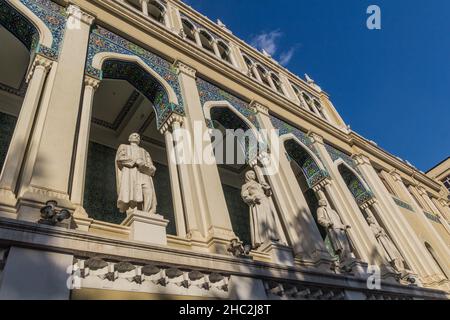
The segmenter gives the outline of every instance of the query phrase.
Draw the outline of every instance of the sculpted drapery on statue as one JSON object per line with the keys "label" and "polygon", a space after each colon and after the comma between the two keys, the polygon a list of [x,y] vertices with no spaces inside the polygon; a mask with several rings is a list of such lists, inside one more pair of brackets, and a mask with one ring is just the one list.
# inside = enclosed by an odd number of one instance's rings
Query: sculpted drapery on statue
{"label": "sculpted drapery on statue", "polygon": [[261,183],[256,180],[256,175],[254,171],[250,170],[245,175],[246,183],[242,186],[241,195],[244,202],[248,204],[250,208],[250,221],[251,231],[252,247],[256,249],[266,242],[274,241],[278,242],[280,238],[278,234],[275,218],[275,209],[270,199],[272,193],[271,188],[266,182]]}
{"label": "sculpted drapery on statue", "polygon": [[367,221],[371,229],[377,240],[380,244],[384,250],[391,264],[397,271],[401,273],[405,271],[404,260],[400,253],[397,249],[392,241],[388,236],[383,228],[380,226],[378,224],[373,216],[368,216]]}
{"label": "sculpted drapery on statue", "polygon": [[319,224],[326,228],[329,237],[334,250],[337,254],[341,263],[345,263],[351,259],[353,259],[351,247],[349,239],[347,235],[347,229],[351,227],[343,224],[341,219],[336,211],[331,208],[328,204],[326,200],[322,199],[319,202],[319,207],[317,210],[317,219]]}
{"label": "sculpted drapery on statue", "polygon": [[140,142],[140,137],[138,133],[134,133],[129,136],[129,145],[124,144],[120,145],[117,152],[115,161],[116,165],[116,171],[117,191],[118,195],[117,206],[120,211],[124,213],[131,209],[135,209],[151,214],[155,214],[156,210],[157,201],[152,177],[154,176],[156,169],[149,154],[146,150],[139,146]]}

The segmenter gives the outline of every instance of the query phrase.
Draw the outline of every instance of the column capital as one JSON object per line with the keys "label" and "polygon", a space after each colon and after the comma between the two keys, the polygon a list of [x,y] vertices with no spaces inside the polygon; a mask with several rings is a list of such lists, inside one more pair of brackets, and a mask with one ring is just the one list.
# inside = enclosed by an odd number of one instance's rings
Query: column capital
{"label": "column capital", "polygon": [[160,129],[161,134],[163,134],[169,130],[173,128],[171,127],[176,123],[180,124],[181,125],[184,121],[184,116],[182,116],[176,113],[172,112],[172,113],[166,120],[163,124]]}
{"label": "column capital", "polygon": [[400,174],[394,169],[395,170],[390,171],[389,173],[395,181],[399,182],[403,182],[403,180]]}
{"label": "column capital", "polygon": [[261,113],[265,115],[269,115],[269,109],[265,106],[256,101],[253,100],[250,104],[250,107],[257,113]]}
{"label": "column capital", "polygon": [[46,73],[49,69],[50,69],[53,63],[53,61],[39,54],[37,54],[34,59],[32,65],[28,74],[26,78],[26,82],[29,82],[33,75],[36,68],[38,67],[42,67]]}
{"label": "column capital", "polygon": [[416,184],[416,189],[417,189],[420,195],[428,195],[428,194],[425,187],[422,185],[418,184],[417,186]]}
{"label": "column capital", "polygon": [[371,165],[370,159],[365,155],[361,153],[356,154],[352,155],[352,158],[355,163],[357,166],[360,165],[366,164]]}
{"label": "column capital", "polygon": [[311,139],[313,143],[316,143],[323,144],[323,137],[320,135],[311,130],[309,130],[307,134]]}
{"label": "column capital", "polygon": [[148,4],[150,1],[151,0],[139,0],[140,5],[141,4],[144,3],[144,2]]}
{"label": "column capital", "polygon": [[91,87],[95,90],[97,90],[100,84],[100,80],[97,79],[93,77],[86,75],[85,74],[84,81],[85,86],[87,86]]}
{"label": "column capital", "polygon": [[94,16],[85,12],[79,7],[75,5],[71,4],[70,4],[67,9],[67,13],[69,18],[71,17],[88,25],[92,25],[93,21],[94,23],[95,18]]}
{"label": "column capital", "polygon": [[196,75],[196,70],[188,65],[178,60],[176,61],[175,61],[173,65],[177,69],[177,73],[179,74],[181,73],[191,77],[195,79]]}

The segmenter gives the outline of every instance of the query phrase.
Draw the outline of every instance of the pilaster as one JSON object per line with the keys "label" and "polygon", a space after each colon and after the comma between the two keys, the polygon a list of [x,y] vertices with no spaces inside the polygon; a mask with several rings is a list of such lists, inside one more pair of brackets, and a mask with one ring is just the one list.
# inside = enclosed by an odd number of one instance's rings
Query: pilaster
{"label": "pilaster", "polygon": [[[178,77],[180,82],[183,99],[186,109],[186,120],[183,127],[191,134],[189,145],[194,147],[191,151],[194,155],[194,163],[188,164],[187,168],[190,172],[191,183],[194,186],[189,190],[182,190],[186,192],[192,192],[195,200],[196,212],[198,216],[197,220],[201,225],[201,230],[202,234],[211,245],[211,250],[219,252],[226,252],[227,247],[231,239],[235,238],[225,200],[223,193],[217,165],[214,160],[212,164],[203,162],[203,154],[208,153],[210,159],[214,159],[212,147],[203,113],[195,78],[196,70],[178,60],[175,65],[178,71]],[[192,141],[192,135],[200,134],[207,139],[202,139],[201,145],[197,145],[196,141]]]}
{"label": "pilaster", "polygon": [[19,214],[25,219],[35,220],[40,205],[50,199],[57,200],[61,206],[73,209],[73,206],[69,200],[69,189],[76,129],[84,74],[84,68],[88,42],[90,30],[94,17],[83,11],[77,6],[69,5],[67,12],[68,16],[64,38],[54,76],[51,83],[46,87],[42,101],[40,119],[36,122],[33,140],[36,144],[31,145],[23,175],[22,184],[19,191],[19,201],[18,208]]}

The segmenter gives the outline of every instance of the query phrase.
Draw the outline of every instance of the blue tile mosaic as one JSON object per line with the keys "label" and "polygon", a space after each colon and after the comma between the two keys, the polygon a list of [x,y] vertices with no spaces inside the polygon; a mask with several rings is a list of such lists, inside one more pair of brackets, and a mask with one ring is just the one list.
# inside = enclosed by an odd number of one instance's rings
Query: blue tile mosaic
{"label": "blue tile mosaic", "polygon": [[150,86],[154,88],[160,86],[158,92],[150,94],[152,95],[157,117],[158,129],[173,112],[184,116],[184,108],[183,101],[176,71],[170,62],[155,54],[100,26],[94,26],[90,35],[86,67],[85,73],[91,76],[101,79],[106,70],[100,70],[93,67],[92,62],[95,55],[104,52],[109,52],[139,57],[153,70],[165,80],[169,84],[176,94],[179,104],[169,103],[167,94],[160,84],[150,75],[141,68],[132,63],[119,63],[111,64],[107,73],[109,77],[114,77],[113,71],[117,73],[116,77],[124,77],[129,70],[133,76],[129,80],[140,91],[144,94],[148,93]]}

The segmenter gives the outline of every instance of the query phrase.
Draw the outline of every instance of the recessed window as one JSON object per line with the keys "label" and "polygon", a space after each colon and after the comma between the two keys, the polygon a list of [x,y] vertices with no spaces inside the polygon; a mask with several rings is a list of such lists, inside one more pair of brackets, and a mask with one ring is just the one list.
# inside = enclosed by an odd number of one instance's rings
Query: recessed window
{"label": "recessed window", "polygon": [[195,28],[193,24],[189,21],[185,19],[182,19],[183,30],[185,34],[187,39],[193,42],[196,42],[195,35]]}
{"label": "recessed window", "polygon": [[313,105],[312,99],[305,93],[302,93],[302,96],[309,110],[313,113],[315,113],[315,111]]}
{"label": "recessed window", "polygon": [[165,22],[164,16],[166,8],[158,1],[154,0],[149,2],[148,11],[150,17],[159,22],[164,24]]}
{"label": "recessed window", "polygon": [[202,47],[207,50],[213,53],[214,53],[213,43],[213,39],[211,35],[205,31],[203,30],[201,30],[199,34]]}
{"label": "recessed window", "polygon": [[270,83],[268,79],[268,73],[262,66],[258,65],[257,66],[257,70],[263,83],[268,86],[270,87]]}
{"label": "recessed window", "polygon": [[228,62],[231,63],[230,52],[230,50],[226,44],[221,41],[218,41],[218,48],[220,55],[223,60]]}
{"label": "recessed window", "polygon": [[284,94],[281,83],[280,79],[275,75],[273,74],[272,73],[271,78],[273,83],[275,87],[275,88],[279,93]]}

